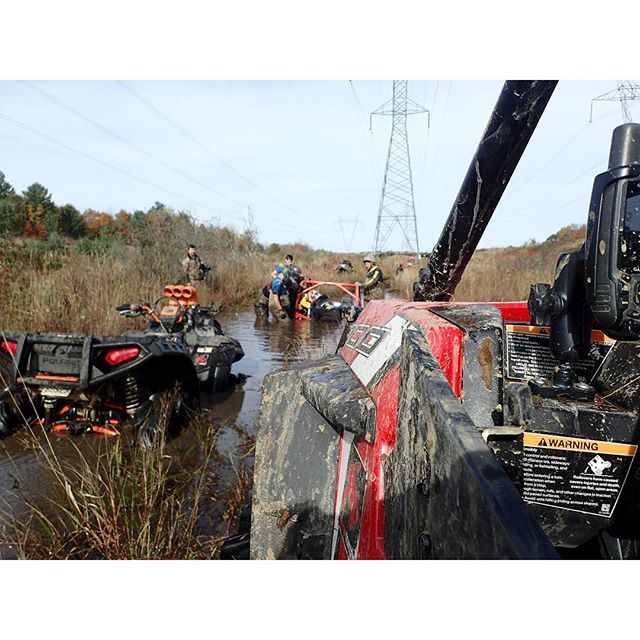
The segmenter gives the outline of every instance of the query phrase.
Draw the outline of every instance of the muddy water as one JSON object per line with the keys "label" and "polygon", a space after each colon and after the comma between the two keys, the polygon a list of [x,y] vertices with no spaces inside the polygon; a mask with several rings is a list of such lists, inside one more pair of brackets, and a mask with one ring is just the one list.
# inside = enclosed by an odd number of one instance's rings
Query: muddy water
{"label": "muddy water", "polygon": [[[264,376],[270,371],[333,353],[343,330],[343,324],[308,321],[269,322],[255,319],[254,311],[235,314],[224,314],[218,317],[226,333],[239,340],[245,352],[244,358],[234,365],[232,371],[235,375],[234,385],[227,392],[201,397],[205,419],[216,426],[218,436],[217,451],[230,462],[226,473],[216,468],[216,473],[221,474],[221,482],[231,483],[230,473],[235,473],[241,464],[251,470],[253,456],[242,453],[242,446],[256,434],[261,389]],[[19,520],[29,515],[28,501],[39,503],[48,493],[47,481],[37,462],[32,441],[23,433],[18,433],[0,442],[0,510],[6,514],[10,510]],[[61,437],[52,436],[49,440],[58,458],[71,462],[77,455],[89,456],[99,448],[108,445],[110,440],[101,436]],[[194,436],[186,430],[179,438],[181,447],[187,447]],[[2,548],[0,530],[0,556],[7,555]]]}
{"label": "muddy water", "polygon": [[270,371],[296,363],[318,358],[325,355],[334,353],[344,325],[340,324],[309,321],[292,321],[272,323],[256,319],[252,311],[233,315],[221,316],[220,321],[226,333],[239,340],[245,352],[244,358],[233,366],[233,372],[241,379],[234,390],[227,394],[205,398],[213,417],[235,422],[254,436],[263,378]]}

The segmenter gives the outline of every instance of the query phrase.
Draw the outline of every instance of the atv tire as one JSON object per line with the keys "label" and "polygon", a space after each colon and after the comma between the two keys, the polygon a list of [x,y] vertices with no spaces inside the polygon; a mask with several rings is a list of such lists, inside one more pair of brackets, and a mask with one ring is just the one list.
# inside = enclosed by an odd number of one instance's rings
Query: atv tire
{"label": "atv tire", "polygon": [[18,391],[12,396],[5,393],[0,401],[0,439],[13,435],[19,428],[28,424],[37,417],[33,404],[26,392],[22,391]]}
{"label": "atv tire", "polygon": [[151,395],[147,401],[140,407],[132,421],[136,443],[144,448],[148,448],[157,438],[162,432],[168,440],[178,436],[184,424],[193,412],[196,404],[190,394],[184,392],[180,389],[167,389]]}
{"label": "atv tire", "polygon": [[0,403],[0,439],[12,435],[18,428],[17,422],[7,402],[4,401]]}

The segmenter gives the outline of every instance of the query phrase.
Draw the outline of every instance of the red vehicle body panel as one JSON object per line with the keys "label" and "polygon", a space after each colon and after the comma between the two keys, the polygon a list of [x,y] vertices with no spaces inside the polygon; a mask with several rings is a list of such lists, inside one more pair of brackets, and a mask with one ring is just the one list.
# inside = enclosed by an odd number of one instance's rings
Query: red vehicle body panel
{"label": "red vehicle body panel", "polygon": [[[384,500],[385,496],[384,465],[395,444],[400,381],[399,361],[393,357],[400,345],[402,331],[397,328],[401,322],[404,328],[410,325],[422,332],[453,391],[458,398],[462,396],[463,330],[434,313],[431,308],[442,307],[444,303],[418,303],[399,301],[372,301],[364,310],[342,351],[342,356],[368,391],[376,407],[375,441],[371,443],[358,439],[354,453],[343,437],[336,481],[335,517],[340,530],[334,558],[385,559],[384,536]],[[386,350],[389,357],[386,361],[373,357],[365,363],[362,346],[367,347],[367,335],[375,336],[385,332],[387,342],[394,339],[397,345],[396,351]],[[526,302],[487,303],[499,308],[505,322],[528,322],[529,318]],[[344,541],[348,531],[357,536],[350,554]],[[340,486],[340,470],[349,465],[343,480],[345,486]]]}

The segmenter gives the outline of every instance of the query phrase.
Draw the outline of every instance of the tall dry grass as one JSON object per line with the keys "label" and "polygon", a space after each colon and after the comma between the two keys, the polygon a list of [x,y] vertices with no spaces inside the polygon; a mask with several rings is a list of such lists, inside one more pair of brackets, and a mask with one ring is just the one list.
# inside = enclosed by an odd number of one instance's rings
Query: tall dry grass
{"label": "tall dry grass", "polygon": [[[542,243],[531,242],[523,246],[480,250],[473,255],[455,291],[454,301],[519,301],[528,299],[530,285],[537,282],[553,283],[556,260],[561,253],[578,249],[583,241],[585,228],[571,225],[562,229]],[[418,278],[419,267],[425,265],[427,260],[421,260],[419,265],[410,268],[397,275],[390,275],[387,283],[392,292],[401,298],[411,300],[413,296],[413,284]]]}
{"label": "tall dry grass", "polygon": [[[3,302],[0,306],[0,325],[4,330],[61,331],[101,334],[117,334],[133,326],[131,322],[121,318],[115,310],[116,306],[127,303],[153,302],[161,296],[163,285],[176,283],[181,279],[180,260],[183,256],[181,246],[159,247],[153,249],[116,246],[110,253],[93,255],[75,252],[72,247],[58,252],[34,252],[22,245],[0,246],[0,290]],[[224,310],[236,311],[250,307],[260,289],[270,282],[272,269],[283,260],[285,255],[264,253],[249,256],[230,250],[224,257],[212,249],[210,256],[204,247],[200,253],[213,267],[212,273],[197,291],[202,304],[219,303]],[[306,277],[343,282],[365,279],[365,269],[361,262],[354,260],[355,274],[336,274],[332,269],[340,258],[325,252],[309,252],[296,255],[295,259]]]}
{"label": "tall dry grass", "polygon": [[[209,559],[216,558],[225,535],[229,534],[237,521],[250,489],[250,475],[239,459],[231,469],[216,448],[219,430],[201,417],[190,426],[197,436],[185,450],[159,436],[149,448],[128,447],[121,437],[90,453],[76,447],[74,456],[63,456],[57,454],[46,434],[26,433],[49,487],[45,496],[25,498],[30,515],[27,519],[15,515],[7,508],[0,509],[0,541],[5,548],[11,547],[17,556],[26,559]],[[251,443],[248,438],[243,444],[249,456]],[[222,471],[233,481],[220,482]]]}
{"label": "tall dry grass", "polygon": [[[161,296],[163,285],[180,281],[180,247],[174,247],[164,253],[125,247],[106,255],[88,255],[71,251],[34,255],[18,250],[4,256],[0,246],[0,287],[3,302],[0,306],[0,327],[7,329],[39,331],[68,331],[99,334],[117,334],[134,325],[117,314],[115,307],[123,303],[152,302]],[[553,242],[534,246],[479,251],[472,258],[456,291],[455,300],[462,301],[494,300],[526,300],[531,282],[552,281],[557,253],[576,246],[576,242]],[[199,289],[201,303],[216,302],[229,312],[249,308],[259,290],[270,281],[271,271],[285,256],[265,252],[251,256],[232,254],[212,260],[202,251],[204,258],[212,261],[213,273]],[[307,252],[293,256],[305,275],[313,279],[341,282],[365,281],[366,271],[359,255],[351,257],[356,271],[350,274],[337,274],[333,269],[339,260],[339,255],[326,252]],[[411,300],[413,295],[412,287],[425,260],[398,273],[396,267],[408,257],[399,255],[382,255],[378,262],[385,276],[385,286],[391,296]],[[327,289],[330,296],[339,294]]]}

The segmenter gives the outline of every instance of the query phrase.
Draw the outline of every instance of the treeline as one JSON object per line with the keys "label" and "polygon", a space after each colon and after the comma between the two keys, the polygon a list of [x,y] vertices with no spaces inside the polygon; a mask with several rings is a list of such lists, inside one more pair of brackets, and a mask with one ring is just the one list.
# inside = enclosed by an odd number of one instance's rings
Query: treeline
{"label": "treeline", "polygon": [[39,239],[47,239],[58,236],[74,239],[87,238],[120,238],[126,243],[139,243],[144,245],[149,239],[150,228],[166,226],[167,220],[172,220],[172,226],[189,228],[194,224],[191,217],[183,212],[176,212],[157,201],[148,211],[137,210],[131,213],[123,209],[113,216],[105,212],[90,209],[80,212],[73,204],[56,205],[49,191],[41,184],[36,182],[27,187],[21,194],[16,193],[15,189],[6,179],[4,174],[0,171],[0,233],[6,238],[17,237]]}
{"label": "treeline", "polygon": [[76,249],[85,253],[103,252],[125,245],[151,250],[163,246],[168,253],[173,253],[178,246],[182,252],[187,244],[196,243],[204,249],[215,251],[230,251],[236,255],[251,256],[266,250],[258,242],[254,230],[248,228],[240,232],[225,226],[216,226],[197,222],[188,213],[176,211],[160,202],[156,202],[146,211],[138,210],[131,212],[122,209],[115,215],[89,208],[82,212],[71,204],[57,205],[48,189],[39,182],[35,182],[18,194],[0,170],[0,238],[10,241],[16,240],[29,241],[29,245],[55,250],[73,244]]}
{"label": "treeline", "polygon": [[139,210],[131,212],[122,209],[115,215],[89,208],[81,212],[72,204],[56,205],[51,194],[45,186],[35,181],[19,195],[0,170],[0,240],[25,242],[33,249],[64,251],[72,244],[76,252],[91,254],[111,253],[126,245],[152,251],[158,245],[164,247],[165,253],[171,253],[179,246],[181,254],[189,243],[196,243],[201,250],[229,253],[233,257],[254,257],[258,255],[280,256],[290,251],[297,255],[314,252],[306,243],[295,243],[262,245],[258,240],[256,231],[249,222],[242,232],[228,226],[199,223],[188,213],[175,210],[157,201],[145,211]]}

